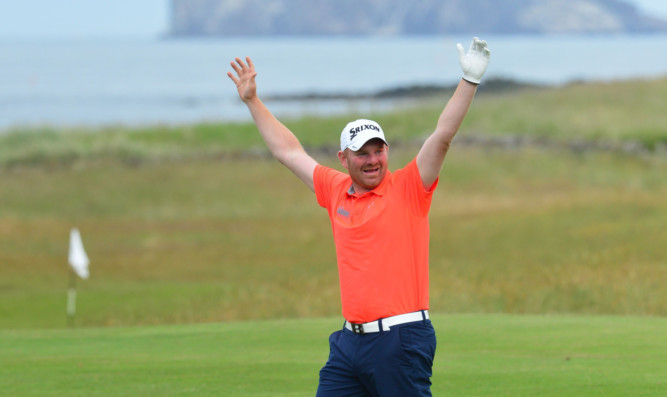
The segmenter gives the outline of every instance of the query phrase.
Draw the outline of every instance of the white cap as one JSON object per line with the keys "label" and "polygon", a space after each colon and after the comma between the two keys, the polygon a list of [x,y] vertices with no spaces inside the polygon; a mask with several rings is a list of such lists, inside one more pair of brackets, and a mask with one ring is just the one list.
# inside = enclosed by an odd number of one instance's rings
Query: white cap
{"label": "white cap", "polygon": [[368,141],[375,138],[379,138],[387,144],[383,131],[379,124],[375,121],[364,119],[358,119],[347,124],[341,134],[341,151],[343,151],[347,148],[349,148],[353,151],[357,151]]}

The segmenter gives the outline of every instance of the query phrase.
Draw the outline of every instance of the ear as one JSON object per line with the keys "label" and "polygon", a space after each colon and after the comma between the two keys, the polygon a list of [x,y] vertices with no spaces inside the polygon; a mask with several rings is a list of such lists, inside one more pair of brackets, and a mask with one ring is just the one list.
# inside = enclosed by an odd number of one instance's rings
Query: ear
{"label": "ear", "polygon": [[349,170],[348,165],[346,152],[340,151],[338,153],[338,157],[341,164],[346,170]]}

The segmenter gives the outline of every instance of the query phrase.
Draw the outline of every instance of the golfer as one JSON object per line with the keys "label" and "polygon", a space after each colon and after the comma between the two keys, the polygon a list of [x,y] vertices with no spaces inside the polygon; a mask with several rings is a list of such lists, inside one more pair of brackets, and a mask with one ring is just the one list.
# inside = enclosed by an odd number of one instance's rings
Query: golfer
{"label": "golfer", "polygon": [[389,147],[382,128],[374,121],[361,119],[350,122],[341,132],[338,158],[346,173],[320,165],[306,153],[293,133],[274,117],[257,95],[255,78],[257,74],[250,58],[243,60],[236,58],[228,75],[236,85],[240,97],[247,106],[260,133],[273,155],[314,191],[318,203],[327,210],[331,221],[337,257],[344,327],[330,336],[330,355],[320,374],[317,396],[430,396],[432,367],[436,346],[435,332],[429,319],[429,235],[428,212],[445,156],[471,104],[478,85],[488,65],[490,54],[486,42],[474,38],[468,51],[457,45],[463,77],[439,118],[435,130],[427,139],[414,159],[402,169],[390,172],[388,167]]}

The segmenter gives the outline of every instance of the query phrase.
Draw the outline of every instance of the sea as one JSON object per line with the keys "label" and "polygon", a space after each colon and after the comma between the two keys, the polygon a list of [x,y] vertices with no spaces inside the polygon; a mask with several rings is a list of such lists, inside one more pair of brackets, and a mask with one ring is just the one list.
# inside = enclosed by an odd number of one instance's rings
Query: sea
{"label": "sea", "polygon": [[[460,41],[467,49],[471,36],[410,36],[406,37],[290,37],[191,39],[139,39],[8,40],[0,41],[0,132],[42,127],[83,127],[173,125],[197,122],[240,121],[251,120],[248,111],[238,97],[234,84],[226,75],[234,58],[250,56],[256,66],[259,97],[312,94],[370,94],[381,90],[420,84],[448,85],[457,83],[461,76],[456,45]],[[506,78],[529,83],[559,85],[577,81],[608,81],[667,76],[667,35],[485,36],[492,54],[486,78]],[[359,113],[388,110],[405,104],[396,100],[270,100],[266,102],[270,110],[280,118],[335,114],[352,111]]]}

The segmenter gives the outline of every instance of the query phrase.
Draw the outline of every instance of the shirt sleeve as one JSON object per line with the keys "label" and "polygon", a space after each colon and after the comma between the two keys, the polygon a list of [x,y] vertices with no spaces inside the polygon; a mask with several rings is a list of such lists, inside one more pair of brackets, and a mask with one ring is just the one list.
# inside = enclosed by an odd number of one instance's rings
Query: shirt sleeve
{"label": "shirt sleeve", "polygon": [[430,209],[433,194],[439,182],[439,178],[427,189],[424,188],[415,157],[402,171],[404,172],[406,188],[406,193],[408,196],[408,200],[415,205],[415,209],[420,215],[425,216],[427,215]]}
{"label": "shirt sleeve", "polygon": [[345,183],[349,176],[341,172],[331,168],[320,165],[317,165],[314,171],[313,178],[315,194],[319,205],[325,208],[330,209],[334,192],[337,191],[337,187]]}

